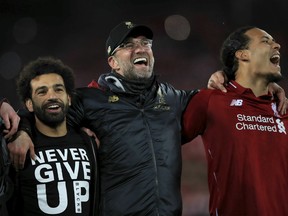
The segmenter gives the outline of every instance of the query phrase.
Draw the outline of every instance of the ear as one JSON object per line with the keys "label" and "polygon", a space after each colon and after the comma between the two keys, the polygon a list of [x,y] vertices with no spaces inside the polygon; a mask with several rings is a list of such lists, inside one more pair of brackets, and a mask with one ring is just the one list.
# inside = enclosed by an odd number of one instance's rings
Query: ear
{"label": "ear", "polygon": [[68,103],[70,107],[71,105],[71,97],[72,96],[68,95]]}
{"label": "ear", "polygon": [[119,68],[118,61],[117,60],[114,56],[110,56],[108,59],[108,63],[113,70],[118,70]]}
{"label": "ear", "polygon": [[249,59],[249,51],[245,49],[246,50],[237,50],[235,54],[236,58],[243,61],[248,61]]}
{"label": "ear", "polygon": [[33,112],[34,111],[33,106],[32,100],[31,99],[27,99],[25,102],[26,108],[30,111],[28,112]]}

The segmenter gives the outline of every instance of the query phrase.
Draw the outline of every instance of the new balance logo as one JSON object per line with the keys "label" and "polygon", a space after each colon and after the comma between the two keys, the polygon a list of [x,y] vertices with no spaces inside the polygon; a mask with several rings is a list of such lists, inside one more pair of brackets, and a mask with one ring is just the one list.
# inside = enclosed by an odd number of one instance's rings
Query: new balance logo
{"label": "new balance logo", "polygon": [[233,99],[230,104],[230,106],[242,106],[243,104],[243,100],[241,99]]}

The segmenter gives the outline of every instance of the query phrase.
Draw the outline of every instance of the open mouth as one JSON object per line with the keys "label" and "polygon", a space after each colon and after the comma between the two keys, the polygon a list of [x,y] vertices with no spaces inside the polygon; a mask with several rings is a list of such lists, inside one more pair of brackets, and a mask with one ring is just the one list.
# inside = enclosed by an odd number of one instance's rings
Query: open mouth
{"label": "open mouth", "polygon": [[50,112],[56,112],[60,110],[61,109],[61,105],[57,103],[50,103],[46,105],[45,104],[45,109],[49,111]]}
{"label": "open mouth", "polygon": [[58,105],[51,105],[47,107],[47,108],[52,110],[60,108],[60,106]]}
{"label": "open mouth", "polygon": [[146,67],[148,63],[147,58],[141,57],[142,58],[137,58],[132,62],[136,65],[143,65],[143,63]]}
{"label": "open mouth", "polygon": [[273,55],[272,55],[270,59],[271,63],[277,66],[279,66],[280,62],[280,55],[279,54],[275,54]]}

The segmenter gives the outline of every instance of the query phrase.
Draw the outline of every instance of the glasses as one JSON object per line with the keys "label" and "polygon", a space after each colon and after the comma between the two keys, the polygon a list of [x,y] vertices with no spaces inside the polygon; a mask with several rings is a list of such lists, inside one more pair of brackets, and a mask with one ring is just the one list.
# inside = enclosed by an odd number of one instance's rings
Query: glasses
{"label": "glasses", "polygon": [[133,50],[138,46],[140,46],[146,49],[151,49],[152,45],[152,40],[150,39],[141,39],[139,40],[127,41],[122,43],[118,46],[115,49],[111,54],[112,55],[113,55],[118,51],[122,49],[129,50]]}

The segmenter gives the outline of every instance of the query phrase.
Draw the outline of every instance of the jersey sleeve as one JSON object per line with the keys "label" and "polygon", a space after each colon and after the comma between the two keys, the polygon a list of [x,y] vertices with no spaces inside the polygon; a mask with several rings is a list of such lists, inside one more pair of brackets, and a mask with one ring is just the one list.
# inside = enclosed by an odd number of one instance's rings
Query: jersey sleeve
{"label": "jersey sleeve", "polygon": [[207,112],[209,103],[209,99],[213,90],[208,90],[204,89],[206,90],[202,90],[191,98],[183,115],[183,126],[182,133],[184,141],[184,142],[188,142],[190,141],[199,135],[203,134],[204,131],[206,126],[207,118]]}

